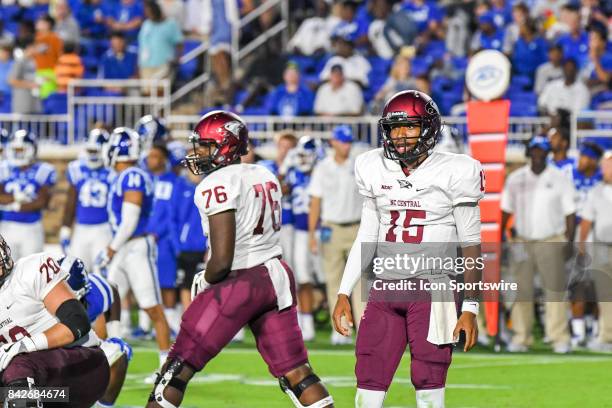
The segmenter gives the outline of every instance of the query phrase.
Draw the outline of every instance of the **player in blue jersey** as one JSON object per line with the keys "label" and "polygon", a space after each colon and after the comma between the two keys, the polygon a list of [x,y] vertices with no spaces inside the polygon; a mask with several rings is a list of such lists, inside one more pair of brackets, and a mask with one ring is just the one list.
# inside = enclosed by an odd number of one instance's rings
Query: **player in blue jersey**
{"label": "player in blue jersey", "polygon": [[135,124],[135,129],[140,136],[142,153],[145,153],[155,145],[158,144],[166,143],[169,136],[169,132],[164,120],[152,115],[145,115]]}
{"label": "player in blue jersey", "polygon": [[294,240],[293,255],[293,266],[298,286],[298,319],[304,340],[309,341],[314,339],[315,332],[314,328],[313,309],[314,297],[313,293],[314,285],[321,273],[320,260],[319,256],[310,253],[308,243],[308,225],[309,199],[308,188],[310,180],[310,176],[321,150],[320,142],[310,136],[302,136],[299,140],[296,148],[291,151],[292,161],[283,178],[283,192],[287,194],[290,200],[293,217]]}
{"label": "player in blue jersey", "polygon": [[[275,136],[276,150],[276,155],[275,160],[262,160],[257,163],[267,168],[282,181],[282,176],[280,170],[287,157],[289,151],[297,146],[297,137],[290,131],[283,131]],[[282,211],[281,220],[280,242],[283,252],[283,258],[289,265],[293,265],[293,219],[291,209],[291,204],[288,196],[284,195],[281,204]]]}
{"label": "player in blue jersey", "polygon": [[[139,306],[149,315],[156,333],[156,338],[160,352],[160,362],[164,362],[170,346],[170,336],[168,324],[161,305],[161,296],[157,274],[156,259],[157,248],[154,238],[146,232],[153,207],[154,195],[153,184],[148,174],[136,165],[141,154],[139,136],[133,129],[121,127],[113,130],[105,158],[108,165],[116,172],[110,187],[108,202],[108,211],[113,237],[106,249],[97,257],[96,264],[98,268],[108,268],[108,279],[117,285],[121,298],[125,297],[130,288]],[[130,316],[122,311],[122,321]]]}
{"label": "player in blue jersey", "polygon": [[101,348],[104,352],[110,368],[110,380],[104,395],[98,402],[98,407],[112,407],[118,397],[126,377],[128,364],[132,357],[132,350],[128,343],[120,338],[120,326],[119,321],[121,309],[120,298],[116,287],[110,283],[101,275],[88,273],[84,263],[81,259],[71,256],[66,256],[58,259],[58,264],[69,271],[68,284],[74,292],[76,297],[84,306],[93,329],[103,342]]}
{"label": "player in blue jersey", "polygon": [[179,200],[176,206],[179,243],[179,253],[177,259],[177,284],[180,291],[180,299],[185,311],[191,303],[191,289],[194,277],[198,272],[204,270],[208,244],[206,235],[203,232],[199,210],[194,204],[193,199],[196,187],[202,180],[201,176],[188,172],[187,177],[182,179],[181,190],[179,196]]}
{"label": "player in blue jersey", "polygon": [[43,250],[44,238],[44,232],[42,222],[42,210],[47,207],[51,196],[51,188],[56,182],[56,172],[51,164],[36,161],[37,147],[36,135],[26,130],[17,130],[10,138],[7,148],[7,158],[8,166],[5,170],[0,181],[0,205],[4,205],[0,231],[13,250],[14,258],[17,259]]}
{"label": "player in blue jersey", "polygon": [[[571,341],[573,347],[584,346],[587,342],[587,333],[590,332],[592,336],[597,330],[597,319],[594,319],[592,315],[596,310],[596,304],[592,302],[585,302],[584,299],[593,299],[595,296],[593,284],[591,280],[583,277],[571,285],[571,293],[573,300],[571,304],[572,314],[571,325],[572,336]],[[577,165],[573,170],[572,174],[575,188],[578,194],[577,201],[577,210],[576,223],[580,226],[581,213],[587,198],[588,193],[595,185],[603,180],[603,176],[599,164],[601,158],[604,152],[602,148],[594,142],[586,141],[581,146]],[[587,240],[592,242],[592,236],[588,236]]]}
{"label": "player in blue jersey", "polygon": [[[107,201],[110,179],[110,170],[104,166],[104,160],[102,154],[103,149],[109,141],[110,135],[105,129],[93,129],[89,134],[84,150],[80,158],[69,163],[66,172],[66,177],[69,184],[68,195],[64,212],[63,223],[59,233],[60,242],[64,253],[72,255],[82,260],[90,271],[96,257],[106,246],[111,239],[111,230],[108,222]],[[74,231],[71,229],[74,223]]]}
{"label": "player in blue jersey", "polygon": [[146,160],[147,164],[147,169],[153,181],[155,198],[149,224],[148,230],[156,239],[158,250],[157,265],[165,314],[171,328],[174,332],[178,334],[180,323],[180,313],[176,310],[177,302],[177,272],[176,257],[178,253],[178,231],[176,206],[180,192],[179,178],[171,169],[169,162],[169,152],[164,144],[154,144],[148,152]]}
{"label": "player in blue jersey", "polygon": [[551,128],[547,134],[550,144],[552,156],[549,160],[550,163],[562,170],[565,175],[571,178],[573,169],[576,164],[575,158],[569,157],[568,152],[570,145],[570,141],[569,130],[562,128]]}

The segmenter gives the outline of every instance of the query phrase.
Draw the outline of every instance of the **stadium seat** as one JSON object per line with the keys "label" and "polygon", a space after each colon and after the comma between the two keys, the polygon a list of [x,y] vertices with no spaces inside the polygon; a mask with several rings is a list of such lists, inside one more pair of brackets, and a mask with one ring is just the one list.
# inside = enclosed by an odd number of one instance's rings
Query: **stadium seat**
{"label": "stadium seat", "polygon": [[512,101],[510,108],[510,116],[519,117],[538,116],[537,104],[530,103],[526,103],[519,101]]}
{"label": "stadium seat", "polygon": [[67,93],[53,93],[43,100],[43,112],[46,114],[63,114],[67,113]]}
{"label": "stadium seat", "polygon": [[599,110],[604,108],[599,106],[601,105],[606,104],[612,102],[612,91],[604,91],[598,93],[594,95],[591,101],[591,108],[595,110]]}

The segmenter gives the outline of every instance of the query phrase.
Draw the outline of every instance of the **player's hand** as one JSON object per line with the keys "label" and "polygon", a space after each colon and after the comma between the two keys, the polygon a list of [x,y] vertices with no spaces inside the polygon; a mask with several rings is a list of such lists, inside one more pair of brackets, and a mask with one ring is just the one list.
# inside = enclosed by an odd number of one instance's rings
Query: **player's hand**
{"label": "player's hand", "polygon": [[23,337],[20,341],[12,343],[6,344],[0,347],[0,372],[6,369],[14,357],[20,354],[36,351],[36,346],[33,340],[29,337]]}
{"label": "player's hand", "polygon": [[309,234],[309,246],[311,253],[316,254],[314,255],[318,254],[318,241],[315,235],[313,234]]}
{"label": "player's hand", "polygon": [[[109,248],[102,250],[96,257],[95,261],[94,262],[94,273],[102,273],[106,268],[110,262],[112,258],[113,257],[109,257],[109,252],[110,248]],[[114,251],[113,254],[114,256]]]}
{"label": "player's hand", "polygon": [[[348,296],[343,294],[339,294],[336,305],[333,312],[333,322],[335,330],[339,333],[345,336],[350,336],[351,332],[350,328],[354,327],[353,321],[353,317],[350,302]],[[342,323],[342,318],[344,317],[348,323],[349,327],[345,327]]]}
{"label": "player's hand", "polygon": [[459,337],[461,331],[464,331],[466,336],[464,350],[466,352],[473,348],[477,341],[478,333],[478,329],[477,325],[476,316],[472,313],[467,311],[462,313],[458,320],[458,321],[453,333],[453,337],[458,341]]}
{"label": "player's hand", "polygon": [[59,235],[60,244],[65,255],[67,252],[67,250],[70,244],[71,234],[71,228],[65,225],[60,228]]}
{"label": "player's hand", "polygon": [[191,297],[192,301],[194,300],[196,296],[210,286],[210,285],[205,279],[205,270],[202,270],[195,275],[194,278],[191,289]]}
{"label": "player's hand", "polygon": [[30,202],[31,200],[28,194],[20,190],[13,192],[13,198],[14,202],[21,204]]}
{"label": "player's hand", "polygon": [[106,342],[111,343],[117,344],[120,348],[121,352],[126,355],[128,362],[132,359],[133,355],[133,351],[131,346],[124,340],[120,338],[116,337],[112,337],[105,340]]}

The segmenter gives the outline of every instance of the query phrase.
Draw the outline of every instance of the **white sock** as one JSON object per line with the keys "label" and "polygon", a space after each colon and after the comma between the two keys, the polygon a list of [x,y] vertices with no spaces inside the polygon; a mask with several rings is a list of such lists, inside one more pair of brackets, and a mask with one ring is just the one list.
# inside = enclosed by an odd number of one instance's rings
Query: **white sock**
{"label": "white sock", "polygon": [[168,350],[160,350],[159,353],[159,367],[161,368],[166,361],[168,356],[169,352]]}
{"label": "white sock", "polygon": [[241,328],[235,335],[232,339],[232,341],[237,342],[241,342],[243,341],[245,336],[245,332],[244,328]]}
{"label": "white sock", "polygon": [[176,333],[178,333],[180,325],[178,314],[175,308],[165,308],[164,310],[166,317],[167,320],[171,330],[172,330]]}
{"label": "white sock", "polygon": [[139,326],[143,331],[147,332],[151,331],[151,321],[148,314],[143,310],[139,310],[138,316],[139,320]]}
{"label": "white sock", "polygon": [[445,400],[445,388],[438,388],[440,389],[424,390],[416,390],[416,402],[417,408],[444,408]]}
{"label": "white sock", "polygon": [[314,332],[314,322],[313,315],[310,313],[300,313],[302,322],[302,330],[305,330],[310,332]]}
{"label": "white sock", "polygon": [[586,323],[584,319],[582,318],[575,318],[571,319],[571,324],[572,332],[574,336],[575,337],[582,340],[585,339],[586,335]]}
{"label": "white sock", "polygon": [[368,390],[357,388],[355,399],[355,408],[382,408],[386,395],[386,391],[378,391]]}
{"label": "white sock", "polygon": [[126,332],[130,333],[131,322],[130,313],[129,309],[121,309],[120,320],[122,329]]}
{"label": "white sock", "polygon": [[300,312],[297,313],[298,321],[298,325],[303,332],[303,326],[304,328],[303,321],[303,314]]}

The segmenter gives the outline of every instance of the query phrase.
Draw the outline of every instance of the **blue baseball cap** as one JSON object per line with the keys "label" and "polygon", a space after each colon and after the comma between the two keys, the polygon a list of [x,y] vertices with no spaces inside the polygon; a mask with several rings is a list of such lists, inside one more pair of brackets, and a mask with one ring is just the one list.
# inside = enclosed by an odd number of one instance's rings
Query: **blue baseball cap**
{"label": "blue baseball cap", "polygon": [[603,155],[603,150],[600,146],[593,142],[586,142],[581,146],[580,151],[580,155],[592,158],[596,160],[600,160]]}
{"label": "blue baseball cap", "polygon": [[495,25],[494,22],[494,13],[492,12],[486,12],[482,14],[478,17],[479,24],[484,24]]}
{"label": "blue baseball cap", "polygon": [[529,149],[535,148],[539,148],[548,152],[552,149],[551,148],[548,138],[545,136],[540,135],[532,137],[529,141],[528,146]]}
{"label": "blue baseball cap", "polygon": [[352,143],[353,141],[353,132],[351,127],[347,125],[338,125],[333,129],[333,133],[332,136],[334,140],[337,140],[344,143]]}

